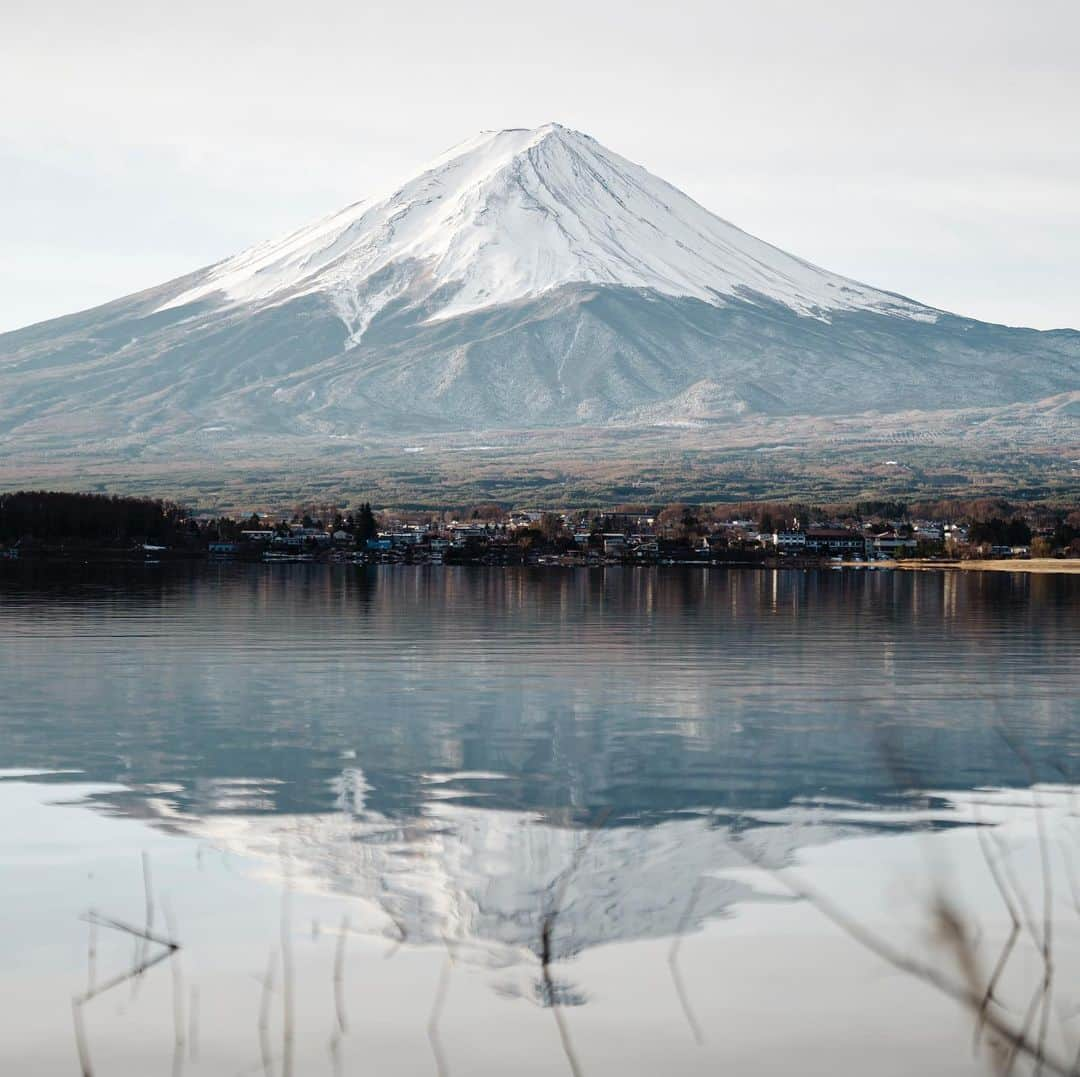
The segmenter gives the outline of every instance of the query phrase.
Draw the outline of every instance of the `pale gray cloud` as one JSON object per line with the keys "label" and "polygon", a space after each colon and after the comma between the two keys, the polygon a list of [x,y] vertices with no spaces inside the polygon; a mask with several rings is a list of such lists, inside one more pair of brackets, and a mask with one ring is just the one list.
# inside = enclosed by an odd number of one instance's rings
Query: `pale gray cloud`
{"label": "pale gray cloud", "polygon": [[891,5],[837,0],[653,5],[559,0],[529,7],[502,3],[219,2],[6,2],[0,10],[0,236],[0,330],[94,304],[188,271],[394,184],[436,153],[482,128],[534,126],[552,119],[583,130],[677,184],[712,210],[767,240],[841,273],[962,313],[1016,324],[1080,326],[1080,142],[1074,134],[1080,109],[1080,4],[958,0]]}

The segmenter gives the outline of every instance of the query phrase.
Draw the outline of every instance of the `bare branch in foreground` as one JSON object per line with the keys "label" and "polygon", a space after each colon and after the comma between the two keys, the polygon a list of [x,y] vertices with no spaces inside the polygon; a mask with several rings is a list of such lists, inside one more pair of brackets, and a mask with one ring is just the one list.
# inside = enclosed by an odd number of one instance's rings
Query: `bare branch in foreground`
{"label": "bare branch in foreground", "polygon": [[87,983],[86,994],[89,995],[95,990],[97,970],[97,923],[89,919],[88,926]]}
{"label": "bare branch in foreground", "polygon": [[[141,966],[145,963],[148,952],[148,940],[153,931],[155,915],[150,858],[148,852],[142,851],[141,856],[144,896],[145,932],[136,939],[133,964]],[[141,979],[141,974],[132,978],[132,998],[136,995]]]}
{"label": "bare branch in foreground", "polygon": [[439,1024],[447,996],[454,957],[453,950],[448,940],[446,941],[447,953],[440,974],[427,1026],[427,1035],[433,1054],[438,1077],[448,1077],[449,1072],[439,1034]]}
{"label": "bare branch in foreground", "polygon": [[[156,965],[174,956],[181,947],[173,938],[162,937],[152,932],[152,916],[148,916],[149,923],[144,930],[121,921],[99,915],[92,910],[83,917],[90,926],[91,942],[88,952],[88,977],[87,990],[71,999],[77,1052],[83,1077],[94,1077],[83,1011],[85,1006],[93,999],[129,981],[135,981]],[[96,979],[96,930],[100,925],[131,935],[136,943],[136,958],[131,969],[100,982]],[[148,946],[151,942],[163,948],[153,957],[148,957]]]}
{"label": "bare branch in foreground", "polygon": [[283,894],[280,931],[282,971],[282,990],[283,1012],[282,1039],[282,1077],[292,1077],[293,1069],[295,1019],[295,985],[291,927],[291,892],[287,884]]}
{"label": "bare branch in foreground", "polygon": [[266,973],[262,980],[262,988],[258,1024],[258,1032],[260,1051],[260,1055],[264,1077],[274,1077],[273,1057],[270,1042],[269,1030],[270,1022],[270,1011],[277,958],[276,952],[271,950]]}
{"label": "bare branch in foreground", "polygon": [[344,1035],[347,1031],[347,1021],[344,998],[344,968],[345,946],[350,927],[349,918],[347,914],[343,917],[335,952],[333,977],[335,1008],[335,1012],[338,1032]]}
{"label": "bare branch in foreground", "polygon": [[[1040,863],[1043,897],[1043,912],[1040,950],[1043,963],[1043,980],[1040,989],[1036,990],[1035,1007],[1041,1007],[1041,1017],[1036,1045],[1034,1077],[1041,1075],[1048,1030],[1054,972],[1052,945],[1053,921],[1053,881],[1049,848],[1043,814],[1043,805],[1038,793],[1036,768],[1027,752],[1001,727],[998,732],[1025,768],[1032,788]],[[1014,1044],[1013,1059],[1017,1049]]]}
{"label": "bare branch in foreground", "polygon": [[668,953],[668,963],[678,999],[696,1044],[701,1047],[704,1042],[703,1032],[691,1006],[679,963],[679,957],[685,933],[692,918],[704,884],[705,876],[699,875],[695,881],[691,894]]}
{"label": "bare branch in foreground", "polygon": [[1006,886],[1004,878],[1000,872],[991,851],[988,840],[981,825],[977,825],[976,833],[989,871],[1009,914],[1011,921],[1010,933],[997,960],[987,983],[977,1014],[973,1042],[973,1046],[977,1049],[985,1023],[986,1013],[990,1005],[998,1002],[996,993],[999,981],[1010,959],[1022,929],[1020,914]]}
{"label": "bare branch in foreground", "polygon": [[80,1067],[81,1077],[93,1077],[93,1070],[90,1058],[88,1041],[86,1034],[81,1002],[76,998],[72,998],[72,1007],[76,1044]]}
{"label": "bare branch in foreground", "polygon": [[96,983],[93,989],[76,996],[75,1000],[78,1005],[83,1005],[92,999],[144,973],[154,966],[167,959],[180,949],[179,943],[171,939],[152,934],[117,920],[101,916],[91,910],[84,918],[88,923],[111,928],[128,934],[139,940],[155,943],[163,948],[160,953],[139,963],[132,968],[107,980]]}
{"label": "bare branch in foreground", "polygon": [[198,1045],[199,1023],[199,1005],[200,999],[198,985],[193,984],[190,989],[188,1012],[189,1016],[188,1031],[188,1057],[190,1061],[197,1062],[199,1056]]}
{"label": "bare branch in foreground", "polygon": [[340,1043],[347,1030],[347,1021],[344,994],[344,965],[346,940],[350,929],[349,917],[346,913],[342,920],[335,949],[332,979],[335,1010],[335,1026],[330,1039],[329,1047],[333,1071],[336,1077],[341,1071]]}
{"label": "bare branch in foreground", "polygon": [[[184,989],[183,972],[180,955],[176,954],[171,964],[173,988],[174,1046],[172,1071],[173,1077],[179,1077],[182,1071],[186,1045],[186,1024],[184,1010]],[[171,937],[176,938],[177,934],[171,910],[167,904],[163,904],[163,911],[167,928]]]}
{"label": "bare branch in foreground", "polygon": [[[984,990],[971,983],[957,982],[935,967],[918,960],[857,922],[825,896],[783,869],[769,866],[742,847],[740,840],[729,841],[729,846],[749,864],[769,872],[796,897],[806,901],[850,938],[895,968],[920,980],[977,1014],[981,1012]],[[1003,1039],[1015,1053],[1037,1061],[1052,1073],[1064,1077],[1071,1072],[1071,1064],[1029,1039],[1024,1024],[1018,1029],[988,1007],[984,1017],[985,1025]],[[950,913],[949,920],[955,922],[955,916]]]}
{"label": "bare branch in foreground", "polygon": [[556,881],[553,899],[541,922],[541,973],[545,997],[552,1010],[564,1053],[573,1077],[581,1077],[582,1072],[559,1003],[558,991],[551,974],[551,965],[553,958],[553,935],[557,919],[561,913],[567,889],[592,843],[612,813],[610,807],[600,813],[576,851],[570,863]]}

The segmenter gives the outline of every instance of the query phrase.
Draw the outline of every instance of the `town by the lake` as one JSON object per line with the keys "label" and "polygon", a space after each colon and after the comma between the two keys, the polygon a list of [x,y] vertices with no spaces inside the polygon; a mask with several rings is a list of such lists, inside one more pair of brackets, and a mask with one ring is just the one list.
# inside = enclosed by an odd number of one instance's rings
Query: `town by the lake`
{"label": "town by the lake", "polygon": [[291,511],[253,511],[247,518],[236,519],[163,501],[84,494],[28,492],[0,495],[0,557],[16,560],[116,559],[150,561],[182,559],[370,564],[457,564],[586,567],[608,565],[725,565],[750,567],[959,563],[1050,561],[1080,563],[1080,507],[1014,504],[998,499],[915,504],[885,501],[821,507],[786,504],[628,506],[571,510],[516,508],[490,503],[440,512],[375,511],[367,501],[354,506],[298,505]]}

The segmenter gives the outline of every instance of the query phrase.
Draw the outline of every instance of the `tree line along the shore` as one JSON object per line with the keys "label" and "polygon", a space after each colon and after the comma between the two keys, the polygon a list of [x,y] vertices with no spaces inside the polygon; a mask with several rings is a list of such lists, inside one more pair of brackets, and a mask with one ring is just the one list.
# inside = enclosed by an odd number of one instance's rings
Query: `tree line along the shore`
{"label": "tree line along the shore", "polygon": [[705,542],[738,521],[762,533],[807,526],[861,527],[873,522],[910,535],[920,519],[962,522],[969,546],[1032,546],[1032,553],[1080,555],[1080,508],[1076,504],[1014,503],[995,498],[910,503],[886,500],[815,506],[793,502],[644,505],[631,504],[568,510],[520,510],[497,503],[408,511],[374,510],[368,501],[352,505],[304,503],[280,512],[253,512],[246,518],[213,515],[169,500],[104,494],[49,491],[22,491],[0,494],[0,546],[29,548],[63,545],[79,548],[122,549],[141,543],[195,554],[217,543],[238,542],[245,533],[286,533],[292,528],[343,534],[361,544],[383,531],[402,526],[438,530],[453,521],[470,521],[521,545],[560,547],[578,530],[618,530],[628,521],[648,520],[650,532],[674,541]]}

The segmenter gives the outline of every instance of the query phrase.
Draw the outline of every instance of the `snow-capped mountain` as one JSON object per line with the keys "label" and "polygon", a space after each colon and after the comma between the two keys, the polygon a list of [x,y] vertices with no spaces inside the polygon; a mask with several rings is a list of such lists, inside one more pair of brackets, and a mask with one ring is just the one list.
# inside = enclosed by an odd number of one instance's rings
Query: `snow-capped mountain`
{"label": "snow-capped mountain", "polygon": [[378,312],[400,296],[428,304],[428,320],[444,319],[541,296],[569,284],[609,285],[652,290],[667,296],[694,298],[715,305],[752,291],[804,314],[820,318],[835,310],[872,310],[930,321],[936,316],[926,308],[816,268],[750,236],[702,208],[683,193],[585,135],[551,123],[538,129],[486,132],[448,152],[387,198],[356,204],[291,236],[253,248],[212,268],[199,283],[167,302],[165,310],[213,296],[234,304],[275,304],[310,293],[328,297],[357,342]]}
{"label": "snow-capped mountain", "polygon": [[1073,393],[1080,387],[1080,333],[1011,329],[960,318],[819,269],[739,230],[652,174],[576,131],[551,125],[483,134],[446,153],[387,197],[361,202],[282,240],[266,243],[202,271],[104,306],[0,336],[0,448],[38,453],[107,452],[136,455],[148,444],[178,448],[205,438],[270,436],[279,447],[291,438],[601,424],[650,425],[688,420],[726,422],[748,415],[832,415],[1005,406]]}

